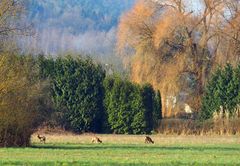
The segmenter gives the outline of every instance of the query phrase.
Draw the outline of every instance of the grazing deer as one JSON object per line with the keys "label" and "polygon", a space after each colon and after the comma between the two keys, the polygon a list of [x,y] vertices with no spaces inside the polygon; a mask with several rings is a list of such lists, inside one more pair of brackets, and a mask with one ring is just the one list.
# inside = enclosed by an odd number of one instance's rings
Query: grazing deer
{"label": "grazing deer", "polygon": [[93,137],[91,141],[93,143],[102,143],[102,141],[97,137]]}
{"label": "grazing deer", "polygon": [[154,141],[148,136],[146,136],[145,139],[145,143],[149,143],[154,144]]}
{"label": "grazing deer", "polygon": [[45,144],[46,140],[46,137],[44,136],[40,136],[38,133],[38,136],[37,136],[40,141],[40,142]]}

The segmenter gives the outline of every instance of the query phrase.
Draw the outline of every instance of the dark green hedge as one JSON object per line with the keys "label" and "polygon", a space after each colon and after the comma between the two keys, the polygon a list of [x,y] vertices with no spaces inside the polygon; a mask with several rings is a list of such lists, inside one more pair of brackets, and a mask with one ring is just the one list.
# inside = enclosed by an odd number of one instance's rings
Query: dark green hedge
{"label": "dark green hedge", "polygon": [[52,97],[56,110],[58,123],[68,129],[78,132],[107,132],[135,134],[139,134],[150,133],[153,129],[154,124],[161,118],[161,105],[160,92],[156,93],[151,85],[147,84],[141,86],[127,80],[123,80],[114,76],[105,78],[105,72],[101,65],[93,63],[92,60],[84,58],[73,58],[69,56],[68,58],[47,59],[43,57],[39,57],[39,60],[41,68],[41,76],[45,78],[49,77],[52,88]]}
{"label": "dark green hedge", "polygon": [[[142,86],[138,85],[126,80],[124,80],[118,77],[109,77],[104,80],[105,94],[104,105],[106,110],[107,120],[108,126],[110,126],[110,130],[114,133],[123,134],[143,134],[150,133],[153,129],[154,117],[154,112],[157,107],[158,109],[157,103],[159,106],[159,101],[157,102],[156,94],[151,85],[147,84]],[[157,111],[160,113],[160,110]]]}
{"label": "dark green hedge", "polygon": [[50,59],[40,58],[42,77],[50,77],[52,88],[52,96],[56,109],[58,113],[61,125],[65,126],[66,129],[70,129],[76,132],[83,132],[90,131],[97,132],[101,131],[101,119],[103,111],[103,98],[104,96],[103,81],[105,77],[105,72],[101,66],[102,65],[94,64],[92,60],[88,58],[85,59],[81,58],[73,58],[69,56],[65,58],[57,58],[56,60]]}

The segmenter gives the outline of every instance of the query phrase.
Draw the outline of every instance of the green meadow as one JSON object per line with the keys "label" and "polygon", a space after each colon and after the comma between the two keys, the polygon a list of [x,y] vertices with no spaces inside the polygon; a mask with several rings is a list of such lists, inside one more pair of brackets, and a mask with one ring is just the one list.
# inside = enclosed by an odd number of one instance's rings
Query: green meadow
{"label": "green meadow", "polygon": [[68,135],[60,136],[54,135],[48,136],[47,144],[40,144],[35,137],[32,140],[32,146],[27,148],[4,148],[0,149],[0,165],[142,165],[220,165],[240,165],[240,142],[238,136],[226,136],[220,137],[208,136],[158,136],[158,135],[151,137],[155,140],[155,144],[144,144],[143,140],[145,136],[105,135],[99,135],[104,142],[101,144],[91,144],[89,140],[91,136],[87,135],[80,136],[76,135]]}

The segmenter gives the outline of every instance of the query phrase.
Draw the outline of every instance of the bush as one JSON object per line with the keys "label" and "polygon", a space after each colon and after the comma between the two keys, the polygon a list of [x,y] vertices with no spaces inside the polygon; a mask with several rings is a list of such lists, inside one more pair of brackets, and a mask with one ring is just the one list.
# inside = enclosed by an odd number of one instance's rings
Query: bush
{"label": "bush", "polygon": [[155,92],[151,85],[147,84],[141,86],[114,76],[105,78],[105,72],[100,65],[96,65],[89,59],[75,59],[71,57],[52,59],[45,59],[42,55],[39,59],[41,70],[41,76],[45,78],[49,77],[51,81],[52,91],[52,96],[56,110],[54,118],[59,119],[58,121],[65,129],[69,129],[78,132],[109,132],[129,134],[139,134],[150,133],[157,122],[161,117],[161,99],[160,92],[156,93]]}
{"label": "bush", "polygon": [[41,72],[43,77],[49,77],[52,81],[51,80],[52,92],[52,97],[59,116],[60,122],[66,129],[72,130],[76,132],[84,132],[88,131],[97,132],[101,131],[102,125],[103,103],[103,80],[105,76],[105,72],[101,66],[93,63],[94,62],[90,59],[77,58],[75,59],[69,56],[65,58],[57,58],[56,60],[50,59],[40,58],[42,68]]}
{"label": "bush", "polygon": [[112,132],[120,134],[141,134],[150,133],[153,128],[153,115],[155,99],[155,93],[151,85],[145,84],[147,85],[142,86],[132,83],[129,81],[122,80],[121,78],[114,76],[116,77],[110,77],[106,78],[104,82],[105,92],[105,97],[104,102],[107,118],[107,122],[109,127]]}
{"label": "bush", "polygon": [[238,65],[238,67],[234,69],[230,64],[228,64],[223,68],[225,69],[218,68],[214,74],[212,76],[206,87],[205,93],[203,97],[202,104],[202,106],[200,116],[201,119],[209,119],[213,117],[214,112],[218,112],[222,111],[224,117],[226,113],[229,113],[231,117],[232,116],[234,115],[238,108],[240,103],[240,65]]}
{"label": "bush", "polygon": [[35,59],[29,56],[20,56],[5,54],[0,55],[0,71],[1,75],[0,80],[0,147],[19,146],[28,146],[30,142],[30,137],[33,132],[50,113],[48,107],[49,105],[48,100],[48,96],[46,92],[46,89],[48,85],[46,82],[39,80],[39,69]]}

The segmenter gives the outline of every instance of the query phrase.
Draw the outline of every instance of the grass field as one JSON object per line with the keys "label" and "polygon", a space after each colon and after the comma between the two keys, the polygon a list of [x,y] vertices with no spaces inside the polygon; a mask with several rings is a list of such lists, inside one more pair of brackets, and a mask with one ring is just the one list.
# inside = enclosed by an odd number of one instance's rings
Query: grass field
{"label": "grass field", "polygon": [[155,145],[148,145],[144,144],[144,136],[118,135],[98,135],[102,140],[104,144],[90,144],[92,135],[73,135],[69,134],[59,135],[53,134],[55,135],[46,135],[47,139],[46,145],[40,144],[35,135],[32,136],[32,147],[28,148],[4,148],[0,149],[0,165],[102,165],[172,165],[240,165],[240,136],[171,136],[155,135],[151,137],[155,140]]}

